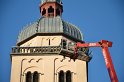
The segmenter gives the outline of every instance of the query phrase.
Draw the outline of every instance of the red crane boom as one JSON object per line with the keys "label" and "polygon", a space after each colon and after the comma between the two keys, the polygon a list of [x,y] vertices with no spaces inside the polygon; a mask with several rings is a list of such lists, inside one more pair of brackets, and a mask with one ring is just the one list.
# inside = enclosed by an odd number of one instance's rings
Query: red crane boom
{"label": "red crane boom", "polygon": [[118,79],[115,71],[114,66],[112,62],[112,61],[109,51],[108,47],[112,47],[112,42],[104,40],[99,41],[101,42],[91,43],[82,43],[78,42],[75,47],[75,54],[74,58],[75,60],[78,55],[78,53],[77,55],[78,48],[88,47],[86,48],[95,47],[101,47],[102,48],[103,58],[104,56],[106,66],[111,80],[111,82],[118,82]]}

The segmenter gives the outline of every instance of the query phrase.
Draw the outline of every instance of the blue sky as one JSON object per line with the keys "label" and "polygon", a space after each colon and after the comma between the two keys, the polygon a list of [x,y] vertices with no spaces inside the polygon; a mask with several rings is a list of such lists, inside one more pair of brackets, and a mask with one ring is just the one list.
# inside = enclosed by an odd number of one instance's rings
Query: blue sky
{"label": "blue sky", "polygon": [[[124,43],[123,45],[124,39],[124,0],[63,0],[64,10],[63,15],[63,19],[76,25],[79,26],[84,36],[84,40],[87,42],[96,42],[102,39],[109,40],[113,42],[113,46],[110,50],[111,55],[119,81],[120,82],[124,82],[124,70],[123,57],[124,59],[123,49]],[[19,31],[25,26],[31,22],[33,22],[37,20],[40,16],[39,7],[40,0],[0,0],[0,50],[0,82],[9,82],[10,80],[11,61],[10,59],[11,47],[16,45],[16,42]],[[93,59],[89,62],[88,67],[89,65],[88,72],[89,70],[88,75],[89,82],[110,82],[110,80],[105,64],[102,54],[101,49],[99,48],[92,48],[91,50],[93,55]]]}

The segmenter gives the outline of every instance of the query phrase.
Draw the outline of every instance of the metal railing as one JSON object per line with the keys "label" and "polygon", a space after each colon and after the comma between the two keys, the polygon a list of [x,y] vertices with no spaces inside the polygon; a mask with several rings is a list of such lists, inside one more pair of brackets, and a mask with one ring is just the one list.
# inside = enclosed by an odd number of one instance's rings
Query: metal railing
{"label": "metal railing", "polygon": [[37,53],[35,54],[39,53],[43,53],[41,54],[46,53],[59,53],[61,50],[61,46],[45,46],[47,47],[43,46],[45,47],[13,47],[12,50],[12,54],[20,54],[31,53],[29,54],[34,53],[32,54]]}
{"label": "metal railing", "polygon": [[[29,55],[33,54],[55,54],[62,55],[68,57],[72,57],[74,54],[74,50],[70,49],[71,48],[67,48],[65,49],[64,47],[60,46],[50,46],[36,47],[19,47],[17,46],[12,48],[12,53],[10,54],[15,55],[31,54]],[[91,57],[87,54],[86,55],[86,50],[84,49],[85,50],[81,49],[83,50],[79,50],[77,59],[85,61],[90,61]]]}

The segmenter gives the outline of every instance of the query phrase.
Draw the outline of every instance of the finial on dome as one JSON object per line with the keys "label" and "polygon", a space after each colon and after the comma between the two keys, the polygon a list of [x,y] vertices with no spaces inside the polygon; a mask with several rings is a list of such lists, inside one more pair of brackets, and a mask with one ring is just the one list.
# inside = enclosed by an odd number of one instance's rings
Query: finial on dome
{"label": "finial on dome", "polygon": [[43,4],[47,2],[56,2],[60,4],[62,4],[62,0],[41,0],[41,4]]}

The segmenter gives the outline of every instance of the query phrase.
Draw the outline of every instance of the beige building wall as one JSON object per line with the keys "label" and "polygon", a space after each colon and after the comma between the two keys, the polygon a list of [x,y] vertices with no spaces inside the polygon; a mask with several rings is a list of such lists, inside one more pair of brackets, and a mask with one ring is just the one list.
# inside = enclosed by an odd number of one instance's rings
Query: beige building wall
{"label": "beige building wall", "polygon": [[[61,41],[62,39],[67,40],[67,43],[71,42],[75,43],[75,42],[71,40],[66,38],[67,37],[61,36],[37,36],[32,39],[28,41],[21,45],[19,46],[22,47],[27,47],[40,46],[59,46],[61,43]],[[50,45],[49,45],[49,41],[50,41]]]}
{"label": "beige building wall", "polygon": [[[58,54],[44,54],[46,55],[40,54],[39,55],[35,54],[31,55],[31,54],[23,54],[18,55],[12,55],[12,60],[11,77],[11,82],[25,82],[26,73],[29,71],[32,73],[36,71],[39,73],[40,77],[39,80],[40,78],[39,82],[58,82],[58,75],[61,70],[63,70],[65,72],[69,70],[72,74],[72,82],[87,82],[87,66],[85,61],[78,60],[74,61],[71,59],[67,57],[65,58],[62,56]],[[22,47],[27,47],[40,46],[59,46],[61,43],[61,39],[63,39],[67,40],[67,43],[72,42],[74,42],[73,41],[66,38],[62,36],[37,36],[32,39],[28,41],[21,45],[19,46]],[[50,45],[49,44],[49,39],[50,41]]]}
{"label": "beige building wall", "polygon": [[74,63],[74,61],[67,57],[64,60],[63,56],[58,55],[54,54],[56,55],[40,56],[14,56],[12,57],[12,61],[11,82],[20,82],[21,79],[21,82],[25,82],[26,73],[29,71],[31,71],[31,73],[35,72],[36,71],[38,72],[40,77],[39,76],[40,81],[38,82],[58,82],[58,75],[61,70],[65,71],[64,72],[68,71],[68,70],[72,72],[72,82],[87,82],[87,77],[86,77],[87,75],[86,62],[78,60],[77,59]]}
{"label": "beige building wall", "polygon": [[[19,46],[23,47],[26,47],[37,46],[59,46],[61,42],[62,36],[37,36],[32,39],[28,41],[21,45]],[[50,41],[50,45],[49,45],[49,41]]]}

